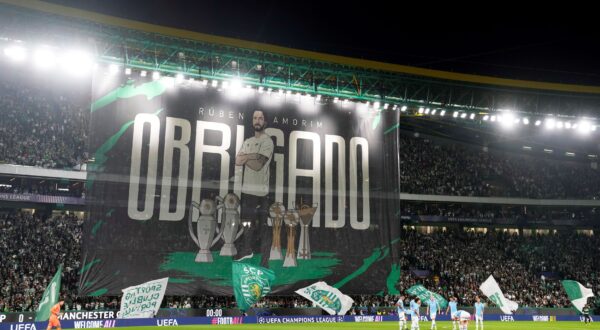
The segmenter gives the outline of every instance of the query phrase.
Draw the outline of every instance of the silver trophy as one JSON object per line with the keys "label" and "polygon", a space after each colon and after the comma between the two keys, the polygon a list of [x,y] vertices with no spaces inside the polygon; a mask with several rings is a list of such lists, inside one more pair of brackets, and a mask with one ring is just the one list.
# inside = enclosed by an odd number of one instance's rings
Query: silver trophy
{"label": "silver trophy", "polygon": [[284,260],[283,267],[296,267],[297,265],[295,246],[295,235],[296,227],[299,221],[297,210],[287,210],[285,214],[284,221],[286,225],[287,229],[287,248],[286,255]]}
{"label": "silver trophy", "polygon": [[269,215],[272,220],[272,243],[270,253],[269,260],[282,260],[281,243],[281,231],[284,215],[285,217],[285,209],[284,205],[280,202],[274,202],[270,207],[269,211]]}
{"label": "silver trophy", "polygon": [[[199,203],[195,202],[191,202],[188,219],[188,225],[190,234],[193,240],[200,249],[195,258],[195,262],[212,262],[213,260],[210,248],[218,241],[218,237],[214,240],[215,231],[217,227],[217,222],[215,216],[215,212],[217,208],[215,201],[206,199]],[[195,235],[192,223],[193,221],[194,208],[198,210],[200,215],[197,220],[197,235]]]}
{"label": "silver trophy", "polygon": [[233,193],[228,193],[224,198],[216,197],[220,204],[218,207],[223,209],[221,213],[221,226],[219,232],[220,236],[223,240],[224,244],[220,251],[220,256],[233,256],[237,254],[237,250],[234,243],[243,233],[244,230],[241,226],[240,214],[239,214],[238,210],[240,203],[239,197]]}
{"label": "silver trophy", "polygon": [[312,206],[305,204],[301,203],[300,207],[298,210],[298,216],[300,220],[301,227],[299,245],[297,259],[311,259],[311,255],[309,235],[309,227],[312,221],[314,215],[318,207],[318,203],[313,203]]}

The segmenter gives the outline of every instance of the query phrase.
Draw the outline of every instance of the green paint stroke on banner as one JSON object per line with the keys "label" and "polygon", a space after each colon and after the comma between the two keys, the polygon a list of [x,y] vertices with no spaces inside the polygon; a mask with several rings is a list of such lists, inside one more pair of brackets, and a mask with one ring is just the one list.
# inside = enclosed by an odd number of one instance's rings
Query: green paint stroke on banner
{"label": "green paint stroke on banner", "polygon": [[103,220],[99,220],[93,227],[91,231],[91,235],[94,236],[96,235],[96,233],[100,227],[104,224],[104,222]]}
{"label": "green paint stroke on banner", "polygon": [[[90,190],[92,186],[95,179],[95,174],[104,164],[108,158],[107,153],[112,149],[127,130],[134,122],[134,120],[131,120],[122,125],[118,132],[113,135],[104,142],[101,147],[96,150],[94,163],[90,167],[91,171],[88,171],[88,178],[86,182],[86,189]],[[153,115],[157,115],[165,109],[161,108],[156,111]]]}
{"label": "green paint stroke on banner", "polygon": [[133,85],[133,81],[129,81],[126,85],[120,87],[110,92],[92,103],[91,108],[91,113],[110,104],[120,99],[125,99],[134,97],[140,95],[146,96],[147,100],[151,100],[153,98],[162,94],[167,89],[168,85],[165,80],[167,78],[163,78],[156,81],[148,82],[138,86]]}
{"label": "green paint stroke on banner", "polygon": [[[168,254],[165,261],[160,267],[160,271],[179,271],[189,276],[197,278],[201,278],[211,285],[228,287],[232,285],[231,278],[232,257],[219,256],[219,251],[212,251],[213,263],[198,263],[194,261],[196,254],[195,252],[176,252]],[[342,262],[335,257],[335,253],[325,252],[316,252],[312,253],[313,258],[305,260],[299,259],[297,267],[283,267],[283,260],[269,260],[269,269],[273,270],[276,276],[273,286],[293,284],[300,281],[309,280],[315,280],[332,275],[334,268]],[[260,264],[261,254],[254,254],[252,258],[248,259],[243,259],[245,263],[256,265]],[[285,248],[282,252],[285,256]]]}
{"label": "green paint stroke on banner", "polygon": [[398,128],[399,128],[400,123],[396,123],[396,124],[392,126],[384,131],[384,135],[390,133]]}
{"label": "green paint stroke on banner", "polygon": [[185,284],[193,282],[193,279],[177,278],[169,278],[168,283],[180,283]]}
{"label": "green paint stroke on banner", "polygon": [[377,261],[382,254],[382,248],[376,248],[372,254],[368,257],[363,260],[363,265],[358,269],[340,281],[332,286],[338,289],[340,288],[355,278],[367,271],[373,263]]}
{"label": "green paint stroke on banner", "polygon": [[389,294],[393,294],[395,295],[400,294],[400,291],[396,288],[396,284],[399,283],[401,274],[400,264],[396,264],[392,264],[391,270],[386,280],[387,290]]}
{"label": "green paint stroke on banner", "polygon": [[90,293],[88,296],[97,297],[95,296],[100,296],[108,292],[108,289],[104,288],[102,288],[100,289]]}
{"label": "green paint stroke on banner", "polygon": [[95,259],[93,260],[87,264],[86,264],[80,269],[79,274],[82,274],[89,270],[92,266],[101,261],[100,259]]}

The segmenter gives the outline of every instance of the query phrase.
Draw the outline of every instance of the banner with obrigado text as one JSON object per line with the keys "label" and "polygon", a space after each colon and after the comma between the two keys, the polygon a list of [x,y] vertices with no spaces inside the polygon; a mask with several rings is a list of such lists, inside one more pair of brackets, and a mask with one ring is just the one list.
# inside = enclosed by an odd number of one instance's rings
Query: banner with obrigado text
{"label": "banner with obrigado text", "polygon": [[432,292],[428,290],[421,284],[416,284],[418,285],[414,285],[406,290],[406,293],[412,296],[416,296],[420,298],[423,305],[428,305],[429,300],[430,300],[432,295],[442,310],[447,308],[448,303],[446,299],[438,293]]}
{"label": "banner with obrigado text", "polygon": [[130,77],[98,73],[94,77],[91,111],[90,159],[86,187],[89,219],[85,221],[79,294],[93,296],[119,294],[123,288],[154,278],[169,277],[168,295],[232,295],[231,261],[251,254],[247,262],[272,270],[276,278],[272,286],[273,294],[289,294],[318,280],[350,293],[398,292],[399,288],[399,198],[397,165],[385,165],[398,159],[398,139],[391,136],[398,130],[399,110],[381,106],[375,109],[373,103],[355,102],[282,91],[240,87],[239,81],[180,81],[167,77],[154,80],[134,73]]}
{"label": "banner with obrigado text", "polygon": [[121,307],[119,315],[119,318],[145,318],[154,317],[157,313],[164,297],[169,278],[163,278],[146,282],[139,285],[129,287],[122,290]]}
{"label": "banner with obrigado text", "polygon": [[313,302],[315,305],[320,307],[331,315],[345,315],[352,306],[354,302],[352,298],[344,294],[339,290],[322,281],[321,281],[295,291],[296,293]]}

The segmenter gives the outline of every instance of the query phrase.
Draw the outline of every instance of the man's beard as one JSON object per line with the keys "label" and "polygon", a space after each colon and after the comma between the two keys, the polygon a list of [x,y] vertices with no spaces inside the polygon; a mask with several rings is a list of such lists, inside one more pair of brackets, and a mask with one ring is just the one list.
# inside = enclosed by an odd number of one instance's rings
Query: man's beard
{"label": "man's beard", "polygon": [[258,125],[254,125],[254,128],[255,132],[260,132],[264,131],[265,127],[265,125],[260,125],[256,124]]}

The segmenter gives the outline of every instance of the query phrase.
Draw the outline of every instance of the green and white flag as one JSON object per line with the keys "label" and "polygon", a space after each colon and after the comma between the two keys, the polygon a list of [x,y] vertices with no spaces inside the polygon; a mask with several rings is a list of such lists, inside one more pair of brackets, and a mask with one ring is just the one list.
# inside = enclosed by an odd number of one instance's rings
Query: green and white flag
{"label": "green and white flag", "polygon": [[592,289],[587,288],[583,286],[583,285],[576,281],[570,280],[563,280],[561,282],[566,292],[569,299],[576,309],[581,313],[583,308],[587,303],[587,299],[594,296]]}
{"label": "green and white flag", "polygon": [[58,303],[60,291],[61,283],[62,265],[60,265],[57,271],[45,290],[36,312],[35,322],[43,322],[48,320],[50,315],[50,310],[54,305]]}
{"label": "green and white flag", "polygon": [[444,297],[437,293],[432,292],[428,290],[420,284],[418,284],[413,286],[406,290],[406,293],[410,295],[419,297],[423,304],[427,305],[432,294],[439,305],[441,310],[446,309],[448,305],[447,301]]}
{"label": "green and white flag", "polygon": [[336,288],[329,286],[326,282],[320,281],[304,288],[300,289],[295,292],[319,306],[331,315],[345,315],[352,306],[354,302],[352,298],[342,293]]}
{"label": "green and white flag", "polygon": [[271,291],[271,286],[275,279],[274,271],[261,267],[239,262],[232,262],[232,280],[235,298],[238,306],[240,310],[245,311],[265,296]]}
{"label": "green and white flag", "polygon": [[501,309],[504,314],[511,314],[519,308],[517,303],[506,298],[503,293],[498,284],[492,275],[490,275],[487,280],[480,285],[480,289],[483,293],[486,296],[492,301]]}

